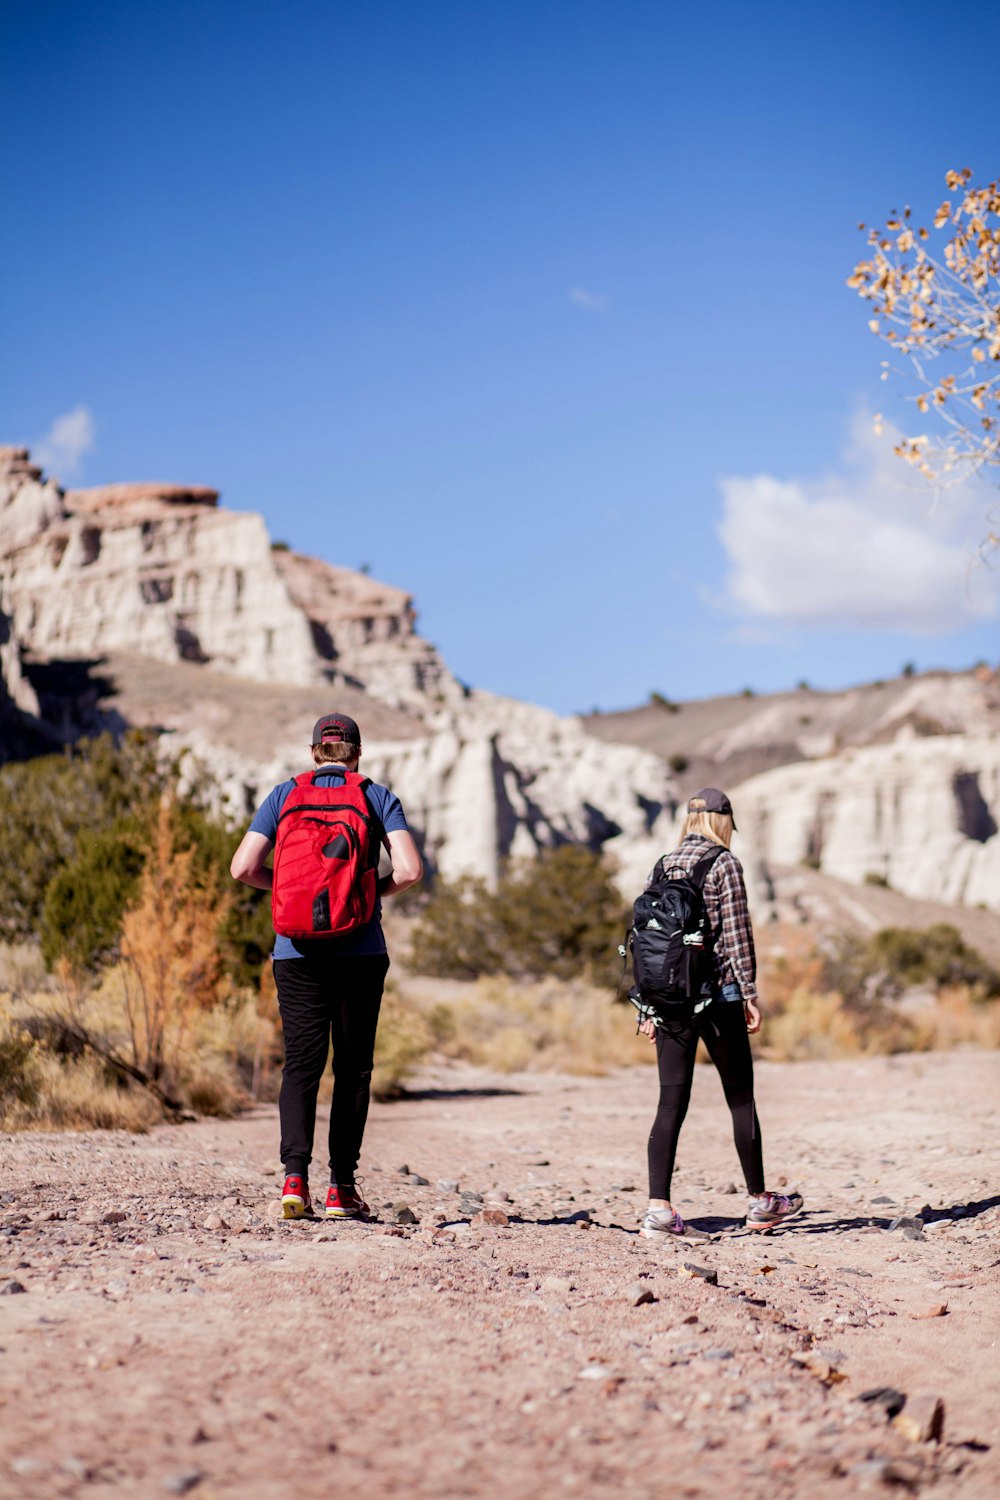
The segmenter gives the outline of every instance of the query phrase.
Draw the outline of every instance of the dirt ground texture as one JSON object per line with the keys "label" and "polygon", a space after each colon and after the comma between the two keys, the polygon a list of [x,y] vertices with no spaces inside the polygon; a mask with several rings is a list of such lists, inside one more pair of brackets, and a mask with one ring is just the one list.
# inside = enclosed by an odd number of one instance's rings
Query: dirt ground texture
{"label": "dirt ground texture", "polygon": [[[656,1099],[654,1070],[630,1069],[599,1080],[437,1069],[406,1100],[373,1107],[362,1164],[378,1224],[279,1221],[276,1109],[264,1106],[237,1120],[164,1127],[143,1138],[103,1133],[2,1137],[0,1232],[0,1495],[270,1497],[289,1490],[308,1499],[345,1486],[398,1496],[837,1496],[924,1492],[973,1498],[1000,1494],[1000,1150],[996,1130],[1000,1056],[972,1052],[757,1067],[769,1184],[801,1187],[808,1212],[771,1236],[747,1233],[727,1115],[714,1069],[699,1067],[675,1184],[674,1201],[712,1239],[661,1244],[639,1238],[646,1139]],[[944,1401],[944,1433],[933,1438],[935,1399]],[[922,1214],[925,1227],[889,1227]]]}

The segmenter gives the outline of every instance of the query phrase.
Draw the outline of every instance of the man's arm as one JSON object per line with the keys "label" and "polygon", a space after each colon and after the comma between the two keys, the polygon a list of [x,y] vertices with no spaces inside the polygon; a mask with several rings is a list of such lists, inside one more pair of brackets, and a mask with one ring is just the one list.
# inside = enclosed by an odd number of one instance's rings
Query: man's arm
{"label": "man's arm", "polygon": [[423,873],[422,859],[412,834],[407,830],[393,830],[386,833],[392,865],[392,872],[380,885],[380,895],[385,896],[399,893],[413,886],[421,880]]}
{"label": "man's arm", "polygon": [[233,878],[261,890],[271,890],[273,878],[272,869],[264,864],[273,847],[273,842],[264,835],[249,830],[244,836],[231,861],[230,872]]}

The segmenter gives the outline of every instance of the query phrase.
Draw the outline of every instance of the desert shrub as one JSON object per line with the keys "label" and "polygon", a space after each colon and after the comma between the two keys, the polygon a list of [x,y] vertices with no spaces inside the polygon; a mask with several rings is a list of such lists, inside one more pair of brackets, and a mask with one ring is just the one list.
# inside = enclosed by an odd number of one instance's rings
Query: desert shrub
{"label": "desert shrub", "polygon": [[238,986],[255,984],[273,942],[266,893],[230,883],[227,871],[236,837],[192,795],[179,796],[173,771],[157,762],[152,741],[133,732],[118,746],[108,736],[82,742],[67,753],[0,767],[0,866],[3,870],[3,900],[0,904],[0,939],[9,942],[40,939],[46,963],[52,969],[62,958],[89,971],[115,958],[125,910],[135,893],[145,858],[153,843],[160,800],[169,792],[177,847],[194,850],[193,867],[204,885],[214,879],[232,895],[220,917],[219,941],[224,970]]}
{"label": "desert shrub", "polygon": [[415,972],[446,978],[473,979],[484,973],[499,972],[503,966],[502,940],[496,916],[493,896],[483,879],[471,877],[463,881],[436,881],[432,894],[415,923],[411,933],[410,963]]}
{"label": "desert shrub", "polygon": [[372,1089],[373,1096],[378,1099],[400,1097],[406,1081],[435,1046],[436,1036],[431,1017],[412,1001],[404,997],[392,986],[387,986],[383,998],[376,1041]]}
{"label": "desert shrub", "polygon": [[0,1120],[4,1119],[12,1107],[32,1105],[37,1097],[38,1087],[37,1071],[33,1065],[35,1044],[29,1032],[20,1025],[7,1020],[0,1025]]}
{"label": "desert shrub", "polygon": [[886,928],[870,936],[839,933],[820,950],[803,933],[785,932],[761,951],[762,1028],[758,1040],[766,1056],[777,1058],[817,1058],[931,1049],[970,1043],[985,1046],[1000,1045],[1000,1003],[995,970],[948,924],[922,930]]}
{"label": "desert shrub", "polygon": [[274,937],[270,914],[270,901],[268,893],[230,879],[229,866],[237,840],[232,831],[189,797],[175,797],[173,806],[177,845],[181,849],[193,848],[193,872],[203,884],[217,882],[228,895],[218,934],[223,970],[237,988],[256,987],[272,948]]}
{"label": "desert shrub", "polygon": [[121,818],[143,812],[165,783],[165,774],[157,765],[151,740],[142,734],[132,733],[117,747],[109,735],[81,743],[63,753],[0,767],[0,864],[4,881],[4,899],[0,906],[0,937],[7,941],[36,937],[48,886],[60,868],[74,857],[80,834],[102,832]]}
{"label": "desert shrub", "polygon": [[600,856],[582,846],[569,844],[543,851],[535,860],[510,864],[493,892],[480,880],[438,885],[412,932],[411,963],[415,971],[453,979],[503,973],[516,977],[574,977],[584,973],[614,982],[614,954],[625,925],[625,910],[609,869]]}
{"label": "desert shrub", "polygon": [[143,1090],[116,1077],[95,1057],[61,1058],[45,1049],[37,1049],[31,1060],[32,1090],[29,1098],[0,1103],[0,1121],[5,1129],[71,1130],[114,1129],[143,1132],[162,1119],[162,1111],[156,1100]]}
{"label": "desert shrub", "polygon": [[822,953],[822,986],[840,993],[846,1006],[859,1014],[871,1013],[902,996],[909,988],[922,987],[937,989],[951,985],[970,986],[985,999],[1000,996],[1000,975],[979,952],[966,944],[957,930],[949,924],[936,924],[926,929],[884,928],[867,938],[852,934],[837,934]]}
{"label": "desert shrub", "polygon": [[957,929],[949,923],[939,923],[925,929],[885,928],[874,934],[867,944],[867,955],[873,971],[883,973],[903,988],[929,984],[936,987],[963,985],[979,988],[984,997],[1000,997],[1000,973],[975,949],[966,943]]}
{"label": "desert shrub", "polygon": [[614,1004],[607,990],[580,979],[518,983],[507,977],[480,978],[460,999],[435,1002],[437,1048],[446,1056],[504,1072],[531,1070],[561,1071],[589,1075],[602,1075],[614,1067],[655,1061],[655,1051],[644,1037],[637,1037],[633,1009]]}
{"label": "desert shrub", "polygon": [[63,957],[78,969],[92,969],[116,954],[124,911],[137,890],[145,858],[144,826],[134,816],[114,823],[109,829],[79,840],[75,853],[48,883],[39,922],[41,954],[50,969]]}
{"label": "desert shrub", "polygon": [[121,946],[125,1004],[132,1060],[151,1080],[176,1074],[177,1062],[187,1048],[195,1016],[218,1002],[222,971],[217,936],[227,900],[211,870],[206,873],[198,871],[194,846],[183,847],[178,838],[169,800],[164,796],[159,807],[154,841],[146,858],[136,900],[123,918]]}

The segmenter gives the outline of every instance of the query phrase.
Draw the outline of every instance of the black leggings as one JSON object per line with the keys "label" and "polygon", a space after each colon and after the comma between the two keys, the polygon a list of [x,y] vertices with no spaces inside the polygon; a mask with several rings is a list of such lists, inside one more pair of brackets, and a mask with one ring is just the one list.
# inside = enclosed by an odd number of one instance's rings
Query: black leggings
{"label": "black leggings", "polygon": [[354,1181],[368,1110],[375,1038],[384,983],[389,964],[387,955],[332,955],[328,958],[299,958],[275,960],[273,966],[284,1036],[285,1058],[279,1104],[281,1131],[281,1156],[286,1172],[307,1175],[312,1152],[318,1090],[332,1042],[334,1080],[329,1129],[330,1174],[333,1182],[349,1187]]}
{"label": "black leggings", "polygon": [[760,1194],[765,1190],[760,1132],[753,1096],[753,1066],[743,1006],[737,1002],[716,1000],[684,1027],[655,1033],[660,1086],[658,1110],[648,1141],[649,1197],[669,1201],[678,1137],[689,1104],[698,1039],[702,1036],[721,1079],[727,1103],[731,1112],[735,1143],[749,1193]]}

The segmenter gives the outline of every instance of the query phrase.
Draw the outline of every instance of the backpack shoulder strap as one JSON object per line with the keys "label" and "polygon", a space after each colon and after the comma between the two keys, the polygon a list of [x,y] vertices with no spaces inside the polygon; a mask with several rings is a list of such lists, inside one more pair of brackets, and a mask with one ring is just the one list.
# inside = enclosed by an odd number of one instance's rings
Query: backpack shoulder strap
{"label": "backpack shoulder strap", "polygon": [[719,858],[728,851],[722,846],[718,846],[705,855],[692,869],[689,879],[697,885],[700,891],[703,888],[708,875]]}

